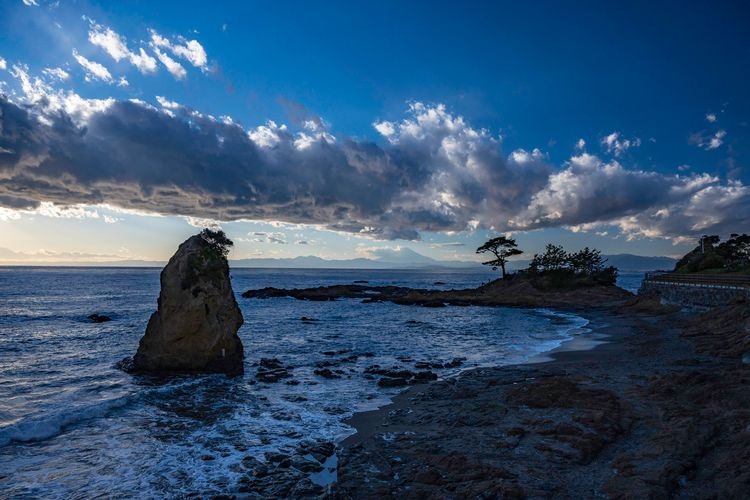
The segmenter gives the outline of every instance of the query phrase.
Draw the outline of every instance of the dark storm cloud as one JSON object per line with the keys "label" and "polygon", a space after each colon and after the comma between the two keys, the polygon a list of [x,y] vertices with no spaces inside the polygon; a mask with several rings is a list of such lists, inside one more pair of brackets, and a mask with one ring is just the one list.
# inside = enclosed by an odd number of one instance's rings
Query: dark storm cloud
{"label": "dark storm cloud", "polygon": [[47,94],[26,107],[0,96],[0,207],[29,208],[45,201],[62,205],[106,203],[123,208],[219,220],[255,219],[315,224],[331,229],[386,239],[419,239],[419,231],[458,231],[480,227],[502,230],[612,223],[629,234],[677,237],[748,222],[748,188],[737,182],[723,185],[707,175],[682,177],[625,169],[614,161],[607,163],[586,154],[572,159],[563,169],[553,169],[539,151],[517,150],[505,157],[498,141],[482,130],[474,129],[442,107],[413,103],[406,118],[399,123],[381,122],[373,124],[387,141],[385,145],[332,137],[321,120],[310,122],[296,134],[272,122],[248,131],[230,120],[212,118],[164,100],[161,110],[143,102],[119,101],[86,101],[74,95]]}
{"label": "dark storm cloud", "polygon": [[[253,219],[319,224],[344,231],[361,233],[383,238],[417,238],[420,230],[464,230],[482,206],[508,206],[523,200],[523,191],[542,186],[550,168],[541,165],[533,169],[520,168],[514,173],[496,145],[481,138],[458,138],[450,148],[453,159],[441,151],[441,141],[451,137],[451,130],[438,123],[421,139],[405,137],[403,143],[384,148],[372,143],[349,140],[338,141],[323,131],[293,134],[280,127],[247,131],[233,123],[204,116],[183,108],[162,110],[138,102],[114,101],[79,124],[64,110],[39,114],[35,108],[26,109],[1,98],[2,128],[0,144],[7,152],[0,154],[0,203],[17,208],[48,200],[57,204],[108,203],[125,208],[222,220]],[[473,163],[470,172],[466,167],[467,160]]]}

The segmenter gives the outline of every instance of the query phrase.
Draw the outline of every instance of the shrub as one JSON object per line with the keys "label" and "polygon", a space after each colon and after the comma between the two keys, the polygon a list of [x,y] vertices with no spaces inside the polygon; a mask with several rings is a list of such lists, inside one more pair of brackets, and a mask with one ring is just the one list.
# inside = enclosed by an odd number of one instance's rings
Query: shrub
{"label": "shrub", "polygon": [[199,234],[209,245],[212,250],[224,258],[228,256],[230,249],[233,245],[233,243],[226,235],[223,230],[214,230],[206,228]]}

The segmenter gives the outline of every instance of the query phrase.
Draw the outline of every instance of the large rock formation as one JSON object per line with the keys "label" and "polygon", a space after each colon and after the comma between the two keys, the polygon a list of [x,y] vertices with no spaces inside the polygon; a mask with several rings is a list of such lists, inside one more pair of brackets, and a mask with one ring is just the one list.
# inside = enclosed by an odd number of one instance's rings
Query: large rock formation
{"label": "large rock formation", "polygon": [[137,372],[219,372],[235,375],[243,372],[243,347],[237,332],[244,320],[234,296],[230,281],[228,264],[226,258],[227,246],[232,244],[221,232],[205,230],[201,234],[193,236],[183,242],[161,273],[161,289],[158,301],[158,309],[151,316],[132,364],[132,369]]}

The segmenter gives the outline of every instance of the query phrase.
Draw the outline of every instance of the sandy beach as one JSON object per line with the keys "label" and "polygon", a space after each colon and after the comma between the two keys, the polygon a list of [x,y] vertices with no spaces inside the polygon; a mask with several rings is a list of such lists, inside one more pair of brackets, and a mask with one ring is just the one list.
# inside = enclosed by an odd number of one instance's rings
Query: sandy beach
{"label": "sandy beach", "polygon": [[453,378],[410,388],[396,397],[392,404],[375,411],[357,414],[349,421],[358,431],[343,442],[333,495],[340,498],[384,497],[511,498],[665,498],[669,497],[738,498],[750,491],[750,473],[746,466],[750,452],[750,369],[740,361],[748,324],[748,310],[743,304],[700,314],[669,313],[656,314],[640,303],[618,308],[576,310],[590,321],[591,332],[580,336],[531,364],[471,370]]}

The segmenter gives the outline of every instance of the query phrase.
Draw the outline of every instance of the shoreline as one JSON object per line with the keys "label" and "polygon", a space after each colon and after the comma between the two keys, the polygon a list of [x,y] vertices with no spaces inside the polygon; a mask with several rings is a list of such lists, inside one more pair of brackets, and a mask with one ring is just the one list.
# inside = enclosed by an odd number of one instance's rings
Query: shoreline
{"label": "shoreline", "polygon": [[372,497],[471,497],[481,495],[505,497],[602,497],[737,496],[750,490],[750,473],[741,457],[750,455],[750,434],[745,423],[750,417],[750,367],[741,363],[739,356],[721,357],[695,347],[702,341],[716,352],[723,336],[732,339],[732,332],[747,325],[747,308],[737,307],[705,314],[630,312],[622,308],[600,308],[581,314],[582,310],[561,309],[587,317],[593,330],[523,364],[486,368],[472,368],[452,378],[410,388],[395,396],[390,404],[376,410],[355,414],[345,422],[358,431],[340,442],[337,480],[331,492],[335,498]]}
{"label": "shoreline", "polygon": [[[454,374],[438,379],[437,382],[455,379],[476,370],[505,368],[509,367],[531,365],[553,361],[556,355],[568,352],[589,351],[594,349],[599,345],[607,343],[612,336],[602,330],[609,326],[609,324],[600,325],[591,323],[600,319],[589,319],[582,315],[580,311],[575,312],[569,309],[547,308],[555,312],[574,315],[587,320],[586,328],[590,328],[590,332],[574,335],[568,339],[564,340],[556,347],[533,355],[523,362],[504,365],[466,367],[459,370]],[[337,445],[342,445],[346,441],[355,436],[359,431],[352,423],[358,415],[380,412],[394,404],[394,400],[408,392],[419,390],[435,382],[420,384],[415,384],[390,397],[389,402],[372,409],[355,412],[352,417],[342,420],[346,424],[352,426],[355,430],[353,434],[349,434],[337,440]],[[540,308],[532,308],[520,307],[524,309],[537,310]],[[495,306],[499,307],[519,307],[517,306]],[[588,339],[592,336],[597,338]]]}
{"label": "shoreline", "polygon": [[[515,364],[464,368],[454,375],[442,378],[435,382],[410,386],[399,393],[392,396],[390,402],[375,409],[355,412],[353,416],[343,421],[355,429],[355,433],[343,438],[336,443],[342,446],[354,444],[360,441],[357,436],[362,433],[368,435],[373,433],[374,421],[390,411],[403,408],[403,402],[411,397],[412,393],[416,393],[433,384],[454,380],[477,371],[506,369],[560,362],[574,362],[579,361],[581,356],[586,356],[597,348],[611,342],[617,342],[618,339],[613,337],[612,333],[605,330],[611,326],[611,323],[598,324],[603,317],[607,317],[607,313],[598,311],[593,314],[597,317],[584,317],[581,312],[568,309],[550,308],[552,311],[568,314],[574,314],[588,320],[587,328],[591,328],[590,332],[573,336],[552,349],[535,354],[524,362]],[[588,339],[589,336],[595,336],[595,339]],[[528,308],[533,310],[538,308]]]}

